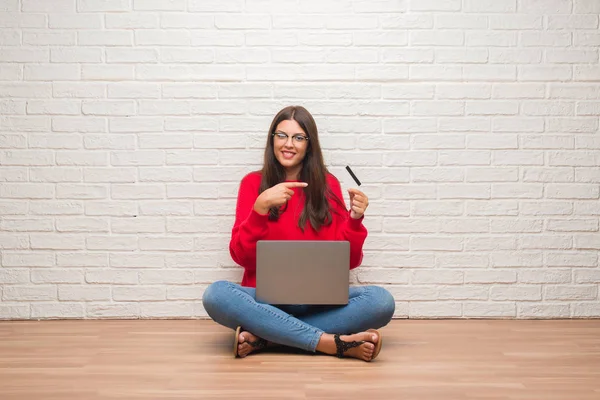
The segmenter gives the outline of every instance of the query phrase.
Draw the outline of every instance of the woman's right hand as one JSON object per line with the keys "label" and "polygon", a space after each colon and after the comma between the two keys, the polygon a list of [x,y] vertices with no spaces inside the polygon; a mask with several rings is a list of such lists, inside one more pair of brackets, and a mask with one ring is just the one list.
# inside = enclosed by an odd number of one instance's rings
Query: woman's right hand
{"label": "woman's right hand", "polygon": [[286,203],[294,194],[292,188],[301,187],[306,187],[309,185],[305,182],[282,182],[262,192],[256,200],[254,205],[254,209],[257,213],[265,215],[268,214],[270,209],[274,207],[278,207]]}

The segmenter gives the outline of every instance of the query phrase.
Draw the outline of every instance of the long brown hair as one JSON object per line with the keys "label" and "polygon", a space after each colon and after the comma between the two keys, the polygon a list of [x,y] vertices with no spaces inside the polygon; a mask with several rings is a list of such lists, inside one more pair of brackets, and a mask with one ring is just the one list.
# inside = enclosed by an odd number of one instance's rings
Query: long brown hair
{"label": "long brown hair", "polygon": [[[323,226],[331,225],[332,219],[329,201],[330,197],[345,209],[343,201],[331,191],[327,183],[327,176],[329,172],[324,163],[322,152],[319,141],[317,126],[311,114],[303,106],[288,106],[277,113],[270,126],[265,149],[261,183],[259,193],[260,193],[286,180],[286,173],[284,168],[274,156],[273,134],[281,121],[288,120],[295,120],[309,138],[305,155],[303,159],[299,179],[303,182],[307,182],[308,186],[303,189],[305,196],[305,204],[297,225],[303,230],[308,220],[313,229],[317,231]],[[278,220],[281,212],[286,211],[275,207],[270,209],[269,220]]]}

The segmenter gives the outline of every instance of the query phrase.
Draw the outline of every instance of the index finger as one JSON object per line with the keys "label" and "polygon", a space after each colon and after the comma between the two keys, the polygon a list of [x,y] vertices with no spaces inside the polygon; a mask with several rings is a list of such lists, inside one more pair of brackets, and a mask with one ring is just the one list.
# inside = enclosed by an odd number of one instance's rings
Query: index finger
{"label": "index finger", "polygon": [[281,184],[287,188],[303,187],[307,187],[308,185],[308,183],[304,182],[284,182]]}

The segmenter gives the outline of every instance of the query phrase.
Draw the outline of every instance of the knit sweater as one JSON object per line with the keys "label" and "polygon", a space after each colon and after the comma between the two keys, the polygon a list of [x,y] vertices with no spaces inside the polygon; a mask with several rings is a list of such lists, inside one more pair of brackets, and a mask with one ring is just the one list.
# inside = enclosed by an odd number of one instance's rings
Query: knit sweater
{"label": "knit sweater", "polygon": [[[256,287],[256,243],[260,240],[347,240],[350,244],[350,269],[354,269],[361,264],[363,256],[363,245],[367,235],[367,230],[363,224],[364,215],[359,219],[350,218],[350,211],[332,199],[329,200],[332,223],[321,227],[318,231],[314,230],[308,221],[303,232],[298,225],[298,221],[302,212],[306,199],[302,188],[293,188],[294,194],[288,202],[287,206],[277,221],[270,221],[268,215],[258,214],[254,209],[255,202],[258,197],[261,178],[261,172],[251,172],[242,179],[239,189],[236,210],[236,215],[229,247],[232,259],[245,269],[241,285],[248,287]],[[327,183],[333,192],[344,202],[339,181],[333,175],[328,174]]]}

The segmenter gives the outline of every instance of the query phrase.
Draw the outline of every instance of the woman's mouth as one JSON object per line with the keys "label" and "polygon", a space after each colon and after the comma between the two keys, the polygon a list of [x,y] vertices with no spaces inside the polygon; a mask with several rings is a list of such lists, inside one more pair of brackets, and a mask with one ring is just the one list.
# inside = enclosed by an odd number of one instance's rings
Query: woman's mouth
{"label": "woman's mouth", "polygon": [[294,157],[295,153],[286,151],[282,151],[282,156],[283,154],[284,159],[292,159]]}

